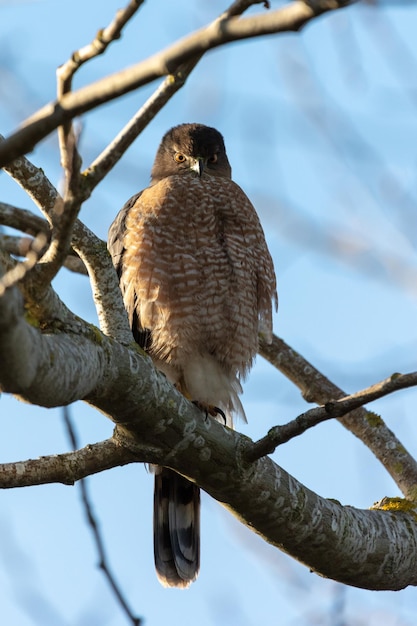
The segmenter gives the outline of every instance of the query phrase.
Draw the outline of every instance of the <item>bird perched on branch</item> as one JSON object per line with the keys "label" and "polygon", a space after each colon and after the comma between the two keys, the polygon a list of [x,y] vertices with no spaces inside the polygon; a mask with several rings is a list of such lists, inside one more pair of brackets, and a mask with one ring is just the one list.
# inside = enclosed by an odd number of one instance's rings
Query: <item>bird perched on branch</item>
{"label": "bird perched on branch", "polygon": [[[152,170],[150,186],[131,198],[119,213],[110,228],[108,246],[118,273],[125,305],[135,339],[151,356],[155,364],[179,390],[208,414],[220,417],[232,428],[232,415],[245,415],[240,401],[241,381],[250,368],[258,348],[258,331],[270,340],[272,333],[272,303],[277,303],[275,275],[272,261],[256,211],[242,189],[231,180],[231,171],[222,135],[215,129],[199,124],[182,124],[166,132],[158,149]],[[197,486],[172,470],[158,467],[155,471],[154,516],[154,550],[156,571],[160,581],[164,586],[186,587],[198,576],[200,557],[200,494]]]}

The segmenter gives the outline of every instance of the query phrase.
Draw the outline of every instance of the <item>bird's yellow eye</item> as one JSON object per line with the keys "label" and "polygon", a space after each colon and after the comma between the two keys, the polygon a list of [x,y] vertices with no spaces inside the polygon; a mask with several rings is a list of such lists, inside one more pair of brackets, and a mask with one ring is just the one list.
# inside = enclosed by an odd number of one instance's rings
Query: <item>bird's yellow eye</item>
{"label": "bird's yellow eye", "polygon": [[216,163],[218,158],[217,155],[218,154],[213,154],[210,158],[209,156],[208,162],[212,164]]}
{"label": "bird's yellow eye", "polygon": [[179,152],[177,153],[176,153],[174,158],[177,163],[183,163],[187,160],[186,159],[185,155]]}

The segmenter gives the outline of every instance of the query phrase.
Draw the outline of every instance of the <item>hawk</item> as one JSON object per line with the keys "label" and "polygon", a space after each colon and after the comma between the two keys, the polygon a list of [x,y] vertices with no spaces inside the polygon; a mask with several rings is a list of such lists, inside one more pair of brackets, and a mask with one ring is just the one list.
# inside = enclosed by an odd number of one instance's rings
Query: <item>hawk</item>
{"label": "hawk", "polygon": [[[273,264],[259,219],[253,206],[241,188],[231,180],[231,171],[222,135],[215,129],[199,124],[182,124],[171,129],[164,136],[156,154],[149,187],[132,197],[119,212],[109,230],[108,247],[118,274],[125,305],[135,340],[149,353],[154,363],[180,391],[207,413],[223,420],[231,427],[233,415],[245,416],[240,399],[241,381],[250,369],[258,348],[258,332],[262,332],[267,340],[272,337],[272,306],[277,306],[276,283]],[[200,556],[199,536],[200,496],[198,487],[170,469],[157,467],[155,471],[154,505],[154,551],[157,576],[164,586],[187,587],[198,576]]]}

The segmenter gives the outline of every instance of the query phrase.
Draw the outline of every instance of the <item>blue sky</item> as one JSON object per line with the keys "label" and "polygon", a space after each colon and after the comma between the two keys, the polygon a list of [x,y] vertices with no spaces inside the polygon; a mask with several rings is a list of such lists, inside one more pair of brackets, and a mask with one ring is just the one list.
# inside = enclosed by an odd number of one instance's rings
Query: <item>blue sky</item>
{"label": "blue sky", "polygon": [[[235,179],[254,202],[263,223],[277,272],[280,307],[274,322],[275,332],[348,393],[361,389],[395,372],[415,371],[417,348],[416,160],[417,53],[415,43],[417,8],[410,3],[388,3],[380,11],[362,4],[319,18],[298,34],[286,34],[240,43],[208,53],[183,88],[145,131],[84,206],[80,218],[102,238],[123,202],[148,183],[151,165],[160,138],[169,127],[184,121],[197,121],[217,127],[224,135]],[[414,623],[415,589],[381,594],[350,588],[319,578],[252,534],[208,496],[203,498],[202,533],[202,570],[199,580],[186,593],[162,589],[153,573],[151,526],[152,479],[140,465],[117,469],[91,478],[88,485],[115,573],[136,613],[146,618],[146,624],[258,626],[335,625],[334,607],[343,602],[346,624],[401,626]],[[0,510],[0,621],[18,626],[117,625],[127,623],[97,567],[97,556],[82,512],[78,489],[57,485],[2,492]],[[122,0],[87,3],[76,0],[17,2],[0,0],[0,133],[8,135],[32,112],[55,97],[55,68],[110,21]],[[383,496],[399,496],[398,489],[364,446],[337,423],[325,423],[276,451],[275,460],[315,492],[366,509]],[[85,66],[75,78],[76,87],[134,63],[210,21],[227,6],[221,2],[148,0],[122,36],[103,56]],[[65,451],[69,448],[59,409],[32,408],[4,394],[0,399],[1,461],[6,462]],[[274,424],[286,422],[307,408],[297,389],[259,357],[244,389],[243,400],[249,423],[237,427],[253,439],[261,436]],[[155,84],[83,117],[82,155],[86,167],[154,90]],[[414,422],[416,391],[408,390],[372,404],[413,454],[417,454]],[[76,313],[95,323],[96,316],[87,279],[62,272],[55,282],[55,288]],[[80,402],[71,408],[82,445],[110,436],[113,424]],[[62,180],[55,134],[29,156],[57,184]],[[4,174],[0,175],[1,200],[38,212],[17,185]]]}

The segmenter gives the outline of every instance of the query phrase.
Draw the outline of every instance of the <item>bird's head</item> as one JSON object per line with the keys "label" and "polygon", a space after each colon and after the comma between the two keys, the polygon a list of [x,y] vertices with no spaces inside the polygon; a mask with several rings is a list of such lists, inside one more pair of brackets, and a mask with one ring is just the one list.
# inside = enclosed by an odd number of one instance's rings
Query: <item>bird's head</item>
{"label": "bird's head", "polygon": [[223,137],[216,129],[199,124],[182,124],[171,129],[165,134],[158,149],[152,171],[152,182],[154,183],[167,177],[177,174],[192,176],[218,176],[231,178],[231,168],[226,153]]}

